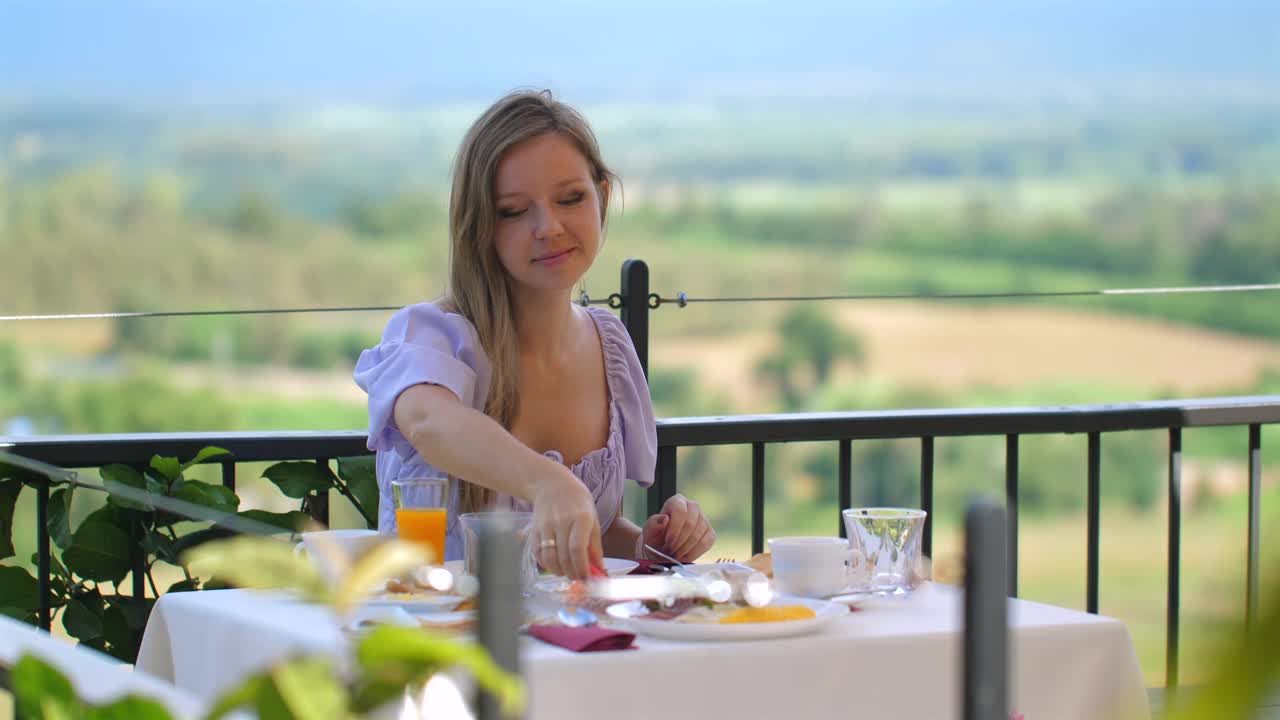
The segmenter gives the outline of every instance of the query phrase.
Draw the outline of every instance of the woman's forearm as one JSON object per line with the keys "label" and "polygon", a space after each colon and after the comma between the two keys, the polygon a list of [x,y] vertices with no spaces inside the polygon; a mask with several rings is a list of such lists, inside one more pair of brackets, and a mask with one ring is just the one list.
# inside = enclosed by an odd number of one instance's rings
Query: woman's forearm
{"label": "woman's forearm", "polygon": [[628,519],[619,515],[602,537],[602,543],[605,556],[609,557],[633,559],[640,559],[639,544],[642,529]]}
{"label": "woman's forearm", "polygon": [[532,502],[539,485],[545,478],[563,475],[544,465],[559,465],[527,447],[486,414],[462,404],[448,389],[433,385],[418,385],[406,389],[397,400],[394,412],[397,425],[413,447],[437,469],[503,494]]}

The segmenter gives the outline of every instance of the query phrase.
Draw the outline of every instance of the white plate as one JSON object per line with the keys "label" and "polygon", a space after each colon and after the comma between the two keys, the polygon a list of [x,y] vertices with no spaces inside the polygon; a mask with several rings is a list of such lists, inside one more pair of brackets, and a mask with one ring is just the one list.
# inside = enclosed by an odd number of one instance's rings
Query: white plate
{"label": "white plate", "polygon": [[670,620],[658,620],[629,616],[626,611],[627,603],[620,603],[609,608],[610,622],[633,632],[659,638],[678,640],[744,640],[795,636],[814,632],[849,613],[849,607],[843,604],[792,596],[776,596],[772,605],[806,605],[816,612],[815,618],[774,622],[722,624],[716,623],[686,623]]}
{"label": "white plate", "polygon": [[[543,575],[535,582],[534,589],[543,592],[557,593],[567,590],[569,583],[568,579],[560,575]],[[610,577],[623,576],[640,565],[637,561],[618,558],[604,558],[604,568]]]}
{"label": "white plate", "polygon": [[462,595],[435,593],[410,596],[407,592],[372,596],[362,603],[362,607],[375,608],[400,608],[411,613],[439,613],[450,612],[465,599]]}
{"label": "white plate", "polygon": [[604,570],[611,576],[618,576],[627,574],[639,566],[638,562],[633,560],[620,558],[610,558],[606,557],[604,560]]}

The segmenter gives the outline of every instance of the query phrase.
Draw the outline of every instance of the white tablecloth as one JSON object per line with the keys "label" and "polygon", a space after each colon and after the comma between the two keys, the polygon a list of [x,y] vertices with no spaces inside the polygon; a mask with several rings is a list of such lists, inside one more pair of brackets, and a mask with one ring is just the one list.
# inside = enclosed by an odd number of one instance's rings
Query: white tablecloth
{"label": "white tablecloth", "polygon": [[[954,588],[929,584],[907,599],[878,599],[811,636],[743,642],[677,642],[638,637],[638,650],[577,654],[525,637],[522,648],[522,670],[531,691],[530,719],[611,718],[785,718],[876,717],[944,719],[960,717],[962,595]],[[323,609],[249,591],[230,590],[168,594],[157,601],[143,641],[138,667],[205,698],[211,698],[245,675],[290,654],[306,651],[341,656],[349,643],[332,614]],[[1128,630],[1117,620],[1014,599],[1009,608],[1011,631],[1011,709],[1029,720],[1139,718],[1149,717],[1143,680]]]}
{"label": "white tablecloth", "polygon": [[139,671],[135,671],[128,665],[95,650],[79,647],[67,640],[53,637],[42,630],[0,614],[0,666],[11,668],[24,655],[33,655],[52,665],[66,676],[81,699],[93,704],[103,704],[131,694],[146,697],[161,703],[177,718],[200,718],[205,712],[205,704],[192,695]]}

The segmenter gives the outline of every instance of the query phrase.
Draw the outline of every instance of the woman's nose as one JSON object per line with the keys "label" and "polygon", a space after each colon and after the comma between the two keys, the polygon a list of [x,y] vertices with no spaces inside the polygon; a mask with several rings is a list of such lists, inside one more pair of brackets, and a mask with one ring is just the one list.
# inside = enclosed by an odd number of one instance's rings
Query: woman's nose
{"label": "woman's nose", "polygon": [[551,207],[541,207],[534,214],[535,225],[534,230],[537,239],[546,239],[556,237],[562,233],[564,229],[557,212]]}

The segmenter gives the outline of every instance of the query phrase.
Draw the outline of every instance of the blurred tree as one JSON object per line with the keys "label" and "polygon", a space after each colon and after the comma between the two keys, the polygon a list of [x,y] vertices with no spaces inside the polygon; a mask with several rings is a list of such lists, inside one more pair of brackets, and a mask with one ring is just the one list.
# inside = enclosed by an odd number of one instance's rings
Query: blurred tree
{"label": "blurred tree", "polygon": [[779,346],[756,364],[756,373],[761,379],[777,388],[785,409],[792,410],[800,408],[810,393],[830,380],[835,366],[840,363],[847,363],[860,368],[866,357],[859,339],[813,305],[801,303],[786,313],[778,324]]}

